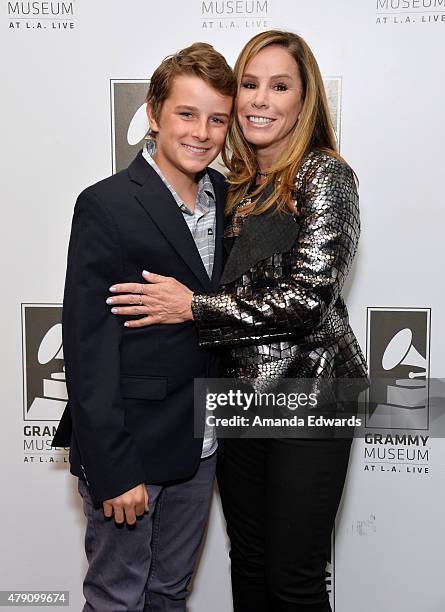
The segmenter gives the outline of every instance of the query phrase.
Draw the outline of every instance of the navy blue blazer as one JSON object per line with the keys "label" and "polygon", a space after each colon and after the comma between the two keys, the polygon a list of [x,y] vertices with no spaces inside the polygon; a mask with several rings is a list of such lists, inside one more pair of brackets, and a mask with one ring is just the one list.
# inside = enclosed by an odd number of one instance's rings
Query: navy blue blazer
{"label": "navy blue blazer", "polygon": [[[219,375],[219,364],[215,354],[199,347],[194,322],[171,325],[157,325],[134,329],[123,327],[124,318],[112,315],[106,301],[110,286],[117,282],[141,282],[143,269],[175,278],[197,293],[211,293],[217,290],[222,268],[223,211],[226,195],[224,176],[209,168],[209,174],[215,190],[217,211],[215,259],[212,280],[207,274],[183,215],[167,187],[139,153],[129,168],[88,188],[80,194],[75,207],[69,247],[63,309],[63,343],[69,401],[53,441],[53,446],[70,446],[70,471],[88,482],[93,499],[98,502],[117,496],[142,482],[162,483],[190,477],[198,467],[203,440],[194,438],[193,379]],[[202,408],[202,431],[204,427],[204,412]]]}

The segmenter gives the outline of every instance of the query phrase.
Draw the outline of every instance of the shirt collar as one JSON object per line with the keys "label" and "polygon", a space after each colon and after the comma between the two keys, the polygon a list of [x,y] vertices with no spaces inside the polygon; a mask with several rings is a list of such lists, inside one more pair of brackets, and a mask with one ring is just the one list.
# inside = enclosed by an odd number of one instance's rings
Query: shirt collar
{"label": "shirt collar", "polygon": [[[149,139],[146,143],[143,149],[142,154],[144,158],[157,173],[173,194],[176,201],[181,209],[185,208],[189,210],[185,204],[179,197],[174,188],[168,181],[155,161],[153,156],[156,150],[156,141],[153,139]],[[216,202],[216,197],[213,185],[206,168],[197,174],[198,184],[198,191],[197,200],[200,200],[199,196],[204,192]]]}

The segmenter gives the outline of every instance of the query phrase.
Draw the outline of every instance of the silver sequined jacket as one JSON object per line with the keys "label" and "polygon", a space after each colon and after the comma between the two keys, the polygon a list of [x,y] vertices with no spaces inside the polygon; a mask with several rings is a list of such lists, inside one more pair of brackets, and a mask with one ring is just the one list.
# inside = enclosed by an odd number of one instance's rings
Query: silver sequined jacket
{"label": "silver sequined jacket", "polygon": [[313,151],[306,158],[296,177],[295,194],[299,215],[268,213],[247,217],[238,236],[234,240],[223,273],[219,293],[212,295],[195,295],[191,304],[201,347],[223,347],[224,376],[254,379],[290,377],[302,378],[323,377],[334,378],[341,377],[366,378],[367,368],[361,350],[349,324],[347,309],[340,293],[356,252],[360,230],[358,198],[353,174],[347,165],[324,153]]}

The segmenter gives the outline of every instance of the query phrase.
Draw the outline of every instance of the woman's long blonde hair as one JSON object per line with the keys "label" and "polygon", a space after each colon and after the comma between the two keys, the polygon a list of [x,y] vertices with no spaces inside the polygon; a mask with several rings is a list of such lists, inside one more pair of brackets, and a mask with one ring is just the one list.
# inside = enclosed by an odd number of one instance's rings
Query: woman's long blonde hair
{"label": "woman's long blonde hair", "polygon": [[[244,72],[247,65],[261,50],[270,45],[279,45],[287,49],[298,65],[302,86],[303,106],[297,122],[289,135],[288,145],[281,157],[268,171],[266,180],[255,189],[251,196],[251,204],[243,207],[243,214],[260,214],[271,208],[280,211],[288,207],[295,213],[293,194],[295,177],[307,153],[315,149],[324,151],[338,158],[336,139],[330,118],[326,95],[320,71],[314,55],[305,41],[299,36],[290,32],[271,30],[255,35],[243,48],[237,60],[234,70],[237,83],[237,97],[238,97]],[[229,130],[226,146],[223,152],[223,159],[229,171],[227,178],[229,185],[229,191],[226,209],[228,215],[236,204],[245,198],[258,170],[255,148],[245,140],[236,114]],[[255,203],[263,192],[271,183],[275,184],[272,193],[258,208]]]}

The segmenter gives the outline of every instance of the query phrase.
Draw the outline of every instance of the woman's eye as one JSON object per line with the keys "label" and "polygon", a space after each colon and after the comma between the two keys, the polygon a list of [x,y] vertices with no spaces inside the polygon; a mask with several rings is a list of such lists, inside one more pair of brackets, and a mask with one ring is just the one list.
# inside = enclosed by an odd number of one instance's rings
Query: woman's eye
{"label": "woman's eye", "polygon": [[188,118],[192,117],[192,113],[188,112],[182,112],[181,111],[180,116],[186,117],[184,118]]}
{"label": "woman's eye", "polygon": [[278,91],[286,91],[288,88],[286,84],[282,83],[279,83],[274,86],[274,88]]}
{"label": "woman's eye", "polygon": [[255,83],[249,82],[242,82],[242,87],[245,88],[250,89],[254,89],[256,87]]}
{"label": "woman's eye", "polygon": [[210,120],[214,123],[220,124],[224,124],[224,121],[218,117],[214,117]]}

